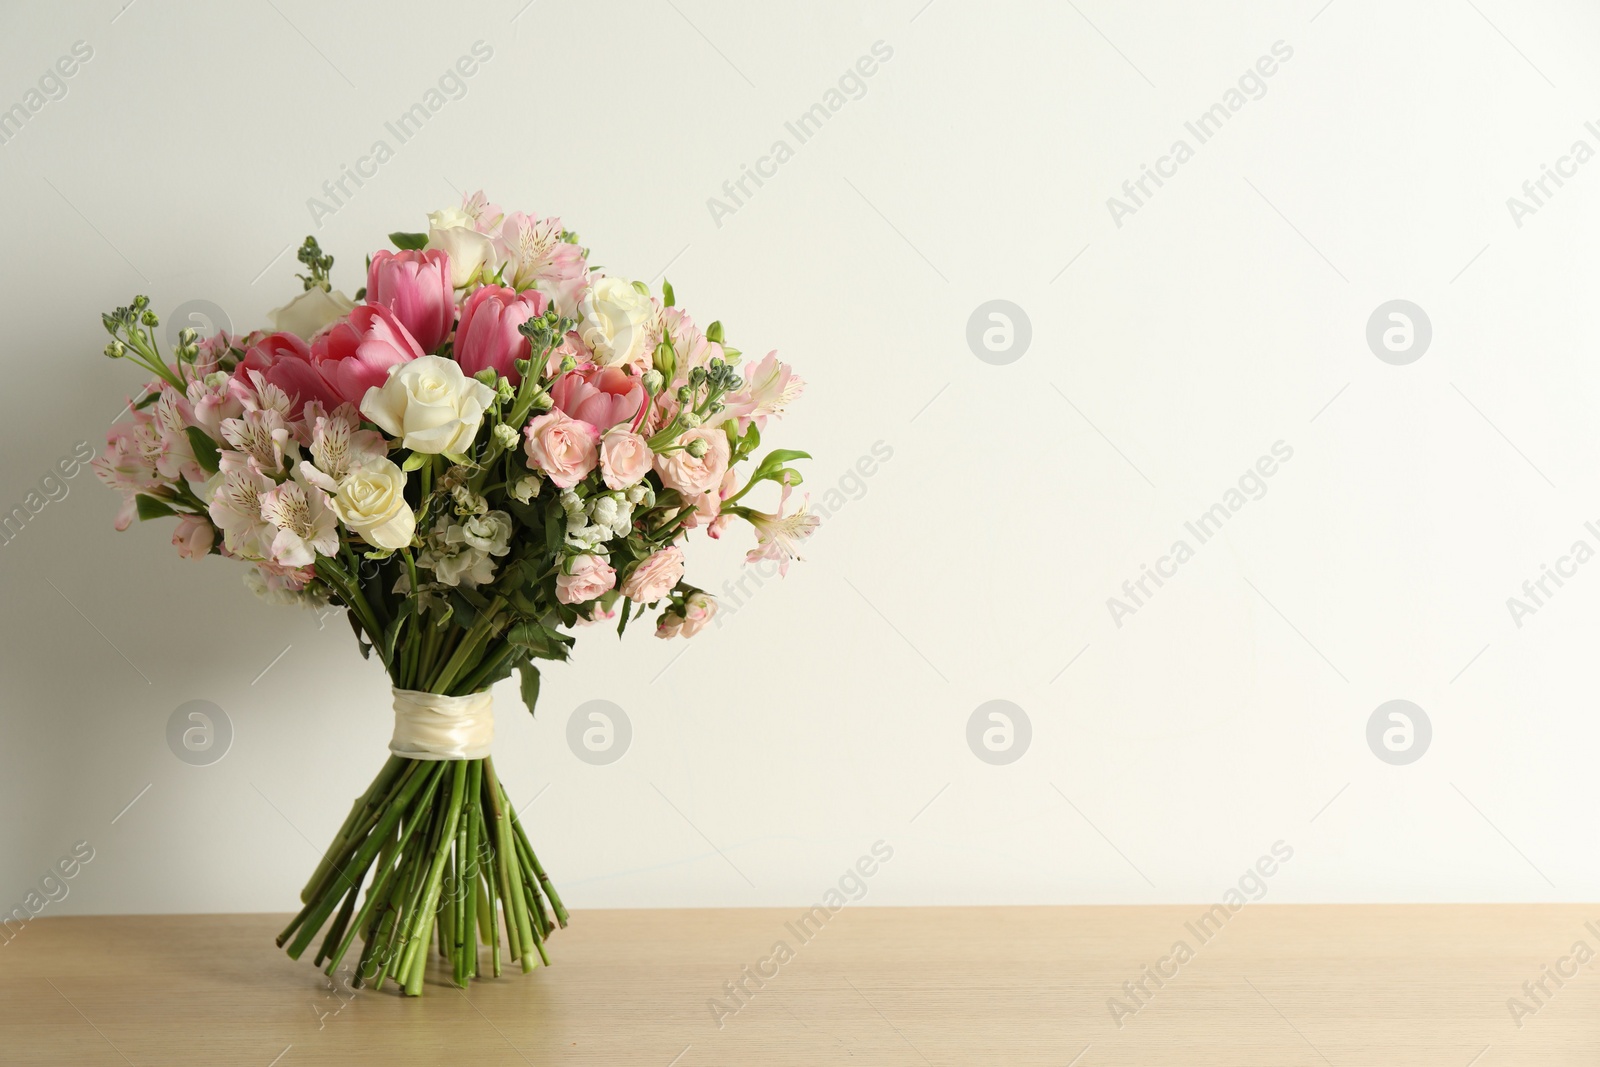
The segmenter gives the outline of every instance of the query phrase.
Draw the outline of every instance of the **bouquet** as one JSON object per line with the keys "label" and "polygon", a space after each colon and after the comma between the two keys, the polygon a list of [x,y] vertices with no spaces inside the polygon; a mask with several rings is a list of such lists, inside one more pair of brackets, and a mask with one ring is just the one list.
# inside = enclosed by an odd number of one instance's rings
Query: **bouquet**
{"label": "bouquet", "polygon": [[[491,686],[515,672],[530,713],[539,693],[538,661],[567,659],[578,626],[615,620],[617,632],[652,611],[658,638],[693,637],[715,614],[716,600],[686,581],[682,543],[692,530],[717,539],[735,518],[751,524],[757,540],[746,559],[775,559],[783,572],[817,522],[804,503],[788,508],[803,452],[777,449],[754,461],[767,422],[800,394],[804,383],[773,354],[751,362],[727,344],[719,321],[700,328],[663,281],[661,291],[589,268],[587,251],[558,219],[503,212],[478,193],[430,217],[427,233],[391,233],[395,249],[375,252],[353,301],[331,287],[332,259],[308,236],[298,255],[304,291],[269,315],[273,330],[202,337],[184,328],[168,357],[159,348],[148,297],[104,315],[109,357],[131,360],[155,376],[130,401],[131,419],[114,425],[93,469],[124,498],[116,529],[137,518],[177,517],[173,543],[186,559],[214,554],[245,563],[245,583],[269,601],[345,608],[363,656],[379,658],[391,679],[396,722],[388,761],[355,804],[302,892],[303,907],[277,940],[297,959],[322,935],[315,959],[331,976],[361,939],[353,983],[381,988],[386,979],[417,996],[435,943],[459,987],[479,975],[485,945],[496,977],[504,954],[525,972],[549,960],[545,940],[569,919],[493,767]],[[756,511],[745,498],[764,482],[776,484],[777,509]]]}

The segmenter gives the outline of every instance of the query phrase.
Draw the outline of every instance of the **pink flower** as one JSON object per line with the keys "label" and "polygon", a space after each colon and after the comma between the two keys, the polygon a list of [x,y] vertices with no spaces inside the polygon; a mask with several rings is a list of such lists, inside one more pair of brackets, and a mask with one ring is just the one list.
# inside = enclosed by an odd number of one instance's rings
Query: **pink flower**
{"label": "pink flower", "polygon": [[570,558],[556,580],[558,601],[567,604],[579,604],[595,598],[615,587],[616,572],[602,557],[594,555],[583,555]]}
{"label": "pink flower", "polygon": [[[700,427],[683,432],[677,443],[680,447],[672,451],[659,454],[655,457],[655,467],[664,484],[682,494],[686,502],[694,502],[691,498],[717,489],[729,467],[730,451],[726,433],[719,427]],[[704,440],[707,448],[701,457],[692,456],[687,446],[694,440]]]}
{"label": "pink flower", "polygon": [[323,401],[330,410],[344,401],[359,406],[368,389],[384,385],[391,366],[419,358],[426,353],[394,314],[386,306],[366,304],[357,307],[345,318],[316,336],[311,348],[311,361],[329,387],[331,396]]}
{"label": "pink flower", "polygon": [[548,413],[531,420],[526,429],[525,449],[530,465],[545,472],[551,482],[562,489],[571,488],[597,466],[599,433],[593,424],[571,418],[558,409]]}
{"label": "pink flower", "polygon": [[519,294],[512,289],[500,286],[483,286],[472,293],[463,306],[453,352],[454,357],[469,377],[488,367],[517,384],[521,378],[514,361],[530,357],[530,341],[517,331],[523,323],[544,313],[549,301],[543,294],[533,291]]}
{"label": "pink flower", "polygon": [[636,566],[621,587],[622,594],[637,603],[650,604],[668,595],[685,572],[685,559],[681,549],[673,545],[657,551]]}
{"label": "pink flower", "polygon": [[746,563],[751,564],[763,559],[777,560],[781,577],[786,575],[788,565],[791,560],[800,560],[799,547],[820,525],[820,518],[809,513],[809,496],[795,512],[786,516],[782,514],[792,489],[785,480],[777,510],[773,513],[751,511],[745,514],[755,529],[758,537],[758,547],[747,552]]}
{"label": "pink flower", "polygon": [[281,390],[290,399],[289,418],[298,419],[306,402],[317,401],[329,406],[337,406],[339,399],[334,389],[313,364],[313,352],[298,336],[284,332],[266,334],[251,345],[233,372],[233,379],[238,390],[249,389],[255,380],[250,372],[258,372],[261,380]]}
{"label": "pink flower", "polygon": [[695,510],[688,515],[683,525],[685,529],[694,529],[703,525],[707,526],[707,534],[714,539],[719,538],[730,516],[721,516],[721,509],[723,501],[733,494],[738,486],[735,472],[730,468],[724,476],[718,492],[701,494],[695,498]]}
{"label": "pink flower", "polygon": [[612,490],[626,489],[637,484],[650,472],[654,456],[645,437],[617,427],[606,433],[601,441],[600,467],[605,484]]}
{"label": "pink flower", "polygon": [[123,502],[114,522],[115,529],[122,532],[130,526],[137,512],[136,495],[160,487],[163,483],[155,468],[155,458],[160,449],[160,439],[148,416],[136,410],[133,421],[115,423],[107,432],[107,448],[91,462],[91,467],[99,480],[108,487],[123,494]]}
{"label": "pink flower", "polygon": [[685,601],[683,622],[678,632],[685,637],[692,637],[701,631],[716,615],[718,604],[712,596],[703,592],[697,592],[690,595]]}
{"label": "pink flower", "polygon": [[755,365],[747,367],[744,388],[725,397],[726,408],[722,418],[737,417],[741,433],[753,421],[759,429],[765,429],[767,416],[781,415],[785,407],[800,396],[805,386],[803,379],[794,374],[790,366],[778,361],[775,350]]}
{"label": "pink flower", "polygon": [[571,318],[576,317],[576,308],[586,286],[588,273],[582,248],[563,239],[563,227],[559,218],[535,219],[518,211],[505,216],[496,238],[497,253],[507,268],[506,279],[519,290],[534,287],[554,300],[561,315]]}
{"label": "pink flower", "polygon": [[367,303],[387,307],[427,354],[437,352],[449,335],[455,320],[455,305],[448,254],[435,250],[379,251],[373,258],[369,269],[365,299]]}
{"label": "pink flower", "polygon": [[[686,383],[692,370],[706,367],[713,358],[725,358],[723,346],[719,343],[708,341],[704,333],[697,328],[689,314],[680,307],[662,309],[660,321],[660,333],[672,342],[675,355],[675,368],[673,381],[668,384],[674,388]],[[663,337],[652,336],[650,347],[651,351]]]}
{"label": "pink flower", "polygon": [[593,366],[562,375],[551,388],[551,395],[556,407],[572,417],[590,423],[603,431],[633,419],[646,399],[646,394],[639,379],[628,374],[619,367],[600,368]]}
{"label": "pink flower", "polygon": [[194,515],[182,515],[172,538],[172,542],[181,557],[187,559],[202,559],[209,553],[215,541],[215,528],[204,518]]}
{"label": "pink flower", "polygon": [[223,420],[240,417],[244,410],[237,388],[233,380],[224,375],[215,377],[196,378],[188,382],[186,391],[194,424],[204,429],[214,438],[219,437]]}

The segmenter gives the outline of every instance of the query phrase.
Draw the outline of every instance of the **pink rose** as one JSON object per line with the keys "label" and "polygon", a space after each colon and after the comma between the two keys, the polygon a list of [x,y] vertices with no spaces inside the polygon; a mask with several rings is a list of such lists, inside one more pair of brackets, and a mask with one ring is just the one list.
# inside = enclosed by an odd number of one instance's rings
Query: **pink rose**
{"label": "pink rose", "polygon": [[612,490],[620,490],[634,486],[648,474],[653,463],[654,455],[646,439],[640,435],[618,428],[605,433],[601,443],[600,467],[605,484]]}
{"label": "pink rose", "polygon": [[628,374],[619,367],[600,368],[591,366],[562,375],[550,390],[556,407],[574,418],[588,422],[602,430],[632,421],[647,398],[639,379]]}
{"label": "pink rose", "polygon": [[602,557],[593,555],[582,555],[570,558],[556,580],[558,601],[567,604],[577,604],[592,600],[613,588],[616,580],[616,572]]}
{"label": "pink rose", "polygon": [[650,604],[668,595],[685,572],[685,559],[681,549],[674,545],[657,551],[636,566],[621,587],[622,594],[637,603]]}
{"label": "pink rose", "polygon": [[265,381],[281,389],[291,400],[289,419],[298,420],[306,402],[316,401],[332,406],[339,404],[338,395],[313,364],[313,354],[304,341],[291,333],[280,332],[263,335],[249,347],[233,372],[233,380],[238,386],[250,387],[249,371],[258,371]]}
{"label": "pink rose", "polygon": [[592,424],[570,418],[560,410],[553,410],[548,413],[531,420],[526,429],[525,449],[530,465],[545,472],[551,482],[562,489],[571,488],[597,466],[599,433]]}
{"label": "pink rose", "polygon": [[[686,500],[717,489],[728,469],[730,452],[727,436],[720,427],[700,427],[684,432],[677,443],[683,447],[655,456],[655,468],[667,487],[677,490]],[[693,440],[704,440],[707,446],[703,455],[697,458],[692,455],[686,446]]]}
{"label": "pink rose", "polygon": [[684,620],[679,631],[683,637],[692,637],[703,629],[715,616],[718,606],[716,600],[708,594],[697,591],[686,599],[684,607]]}
{"label": "pink rose", "polygon": [[515,368],[515,360],[529,358],[531,344],[517,329],[524,323],[543,314],[549,302],[544,294],[531,290],[519,294],[511,288],[489,285],[475,290],[464,304],[453,350],[454,357],[469,376],[489,367],[517,384],[521,377]]}
{"label": "pink rose", "polygon": [[455,320],[455,306],[448,255],[441,250],[425,250],[379,251],[373,258],[369,268],[365,300],[367,304],[386,306],[411,335],[425,353],[437,352],[449,335]]}
{"label": "pink rose", "polygon": [[687,517],[683,525],[685,529],[693,529],[707,525],[707,535],[715,539],[720,537],[729,517],[721,515],[722,502],[734,493],[737,487],[736,473],[730,469],[724,475],[718,492],[701,494],[695,498],[695,509]]}
{"label": "pink rose", "polygon": [[336,397],[327,405],[331,410],[343,401],[359,406],[368,389],[384,385],[390,367],[419,358],[426,354],[392,311],[382,305],[365,304],[357,307],[344,319],[329,327],[314,339],[311,349],[311,360]]}
{"label": "pink rose", "polygon": [[182,515],[172,538],[173,543],[182,559],[201,559],[209,553],[215,541],[215,529],[206,519],[193,515]]}

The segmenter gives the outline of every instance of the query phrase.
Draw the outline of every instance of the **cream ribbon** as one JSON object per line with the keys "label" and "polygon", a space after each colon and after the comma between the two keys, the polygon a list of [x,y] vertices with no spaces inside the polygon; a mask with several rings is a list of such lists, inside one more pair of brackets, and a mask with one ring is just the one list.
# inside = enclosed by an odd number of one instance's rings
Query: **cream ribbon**
{"label": "cream ribbon", "polygon": [[404,758],[433,761],[479,759],[489,754],[493,737],[493,702],[491,693],[486,691],[460,696],[450,696],[392,688],[396,725],[389,747],[394,754]]}

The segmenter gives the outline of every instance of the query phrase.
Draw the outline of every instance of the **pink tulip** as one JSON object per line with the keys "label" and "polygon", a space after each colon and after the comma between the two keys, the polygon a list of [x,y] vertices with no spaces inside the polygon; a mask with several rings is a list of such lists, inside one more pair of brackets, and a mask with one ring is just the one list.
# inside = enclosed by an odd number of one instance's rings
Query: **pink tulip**
{"label": "pink tulip", "polygon": [[529,358],[530,341],[517,331],[522,324],[544,313],[549,299],[539,291],[529,290],[519,294],[512,289],[500,286],[484,286],[475,291],[463,306],[453,354],[468,376],[490,367],[516,384],[521,377],[515,368],[515,360]]}
{"label": "pink tulip", "polygon": [[290,333],[280,332],[265,335],[255,341],[240,360],[233,374],[234,382],[246,387],[250,387],[249,371],[259,371],[267,382],[281,389],[291,400],[290,419],[299,419],[306,402],[317,401],[329,407],[336,407],[340,402],[338,395],[312,363],[312,350],[298,337]]}
{"label": "pink tulip", "polygon": [[602,432],[635,417],[647,397],[639,379],[628,374],[619,367],[602,368],[590,367],[565,373],[550,390],[555,407],[575,419],[592,424]]}
{"label": "pink tulip", "polygon": [[356,307],[346,318],[329,327],[314,339],[311,350],[311,361],[337,398],[329,407],[345,402],[359,406],[368,389],[383,385],[392,366],[419,358],[426,353],[387,306],[366,304]]}
{"label": "pink tulip", "polygon": [[410,333],[425,353],[436,353],[449,335],[456,315],[448,256],[443,250],[378,251],[370,263],[365,302],[387,307]]}

